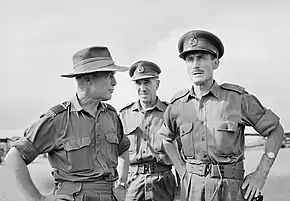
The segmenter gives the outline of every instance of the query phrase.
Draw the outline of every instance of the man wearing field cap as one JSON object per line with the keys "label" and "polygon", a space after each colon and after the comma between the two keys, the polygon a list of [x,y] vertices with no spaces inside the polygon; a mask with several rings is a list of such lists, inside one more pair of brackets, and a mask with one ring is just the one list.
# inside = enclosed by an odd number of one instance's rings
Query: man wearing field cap
{"label": "man wearing field cap", "polygon": [[[25,130],[24,135],[14,146],[7,155],[6,164],[15,174],[21,189],[28,200],[42,201],[59,200],[92,201],[103,201],[124,200],[126,191],[122,183],[127,182],[128,170],[128,150],[130,143],[128,139],[123,133],[122,124],[114,108],[110,105],[102,102],[111,99],[116,83],[114,75],[116,71],[120,72],[127,71],[127,67],[119,66],[115,64],[107,47],[97,46],[81,50],[74,54],[73,59],[73,72],[61,75],[62,77],[75,78],[77,85],[76,93],[70,101],[66,101],[53,107]],[[32,162],[37,156],[48,152],[48,157],[50,164],[53,169],[53,176],[56,183],[52,195],[42,195],[32,182],[26,166]],[[118,159],[121,163],[119,166],[119,176],[117,171]],[[117,180],[117,187],[113,186]]]}
{"label": "man wearing field cap", "polygon": [[162,143],[162,140],[156,133],[163,123],[163,114],[167,106],[166,102],[160,100],[156,94],[160,84],[159,75],[161,73],[161,69],[155,63],[148,61],[139,61],[130,66],[129,74],[136,87],[138,101],[130,103],[120,110],[120,116],[123,123],[124,131],[131,143],[129,150],[130,166],[129,171],[128,186],[126,198],[127,201],[135,200],[138,201],[148,200],[163,201],[168,201],[173,200],[176,188],[175,178],[171,170],[172,166],[165,154],[152,147],[161,147]]}
{"label": "man wearing field cap", "polygon": [[[219,85],[213,78],[214,72],[219,66],[219,61],[224,54],[224,47],[220,39],[212,33],[201,30],[195,30],[185,33],[178,42],[179,57],[185,61],[187,71],[192,82],[192,87],[188,90],[177,93],[172,99],[164,115],[164,124],[158,132],[165,137],[162,145],[182,178],[181,185],[181,200],[207,201],[211,200],[222,201],[253,200],[257,198],[265,183],[267,176],[276,157],[283,138],[283,129],[279,122],[279,117],[270,110],[263,106],[255,96],[247,92],[242,86],[226,83]],[[267,137],[264,153],[257,168],[245,177],[244,162],[245,138],[244,134],[245,126],[251,126],[262,136]],[[182,146],[180,155],[176,150],[173,141],[180,136]]]}

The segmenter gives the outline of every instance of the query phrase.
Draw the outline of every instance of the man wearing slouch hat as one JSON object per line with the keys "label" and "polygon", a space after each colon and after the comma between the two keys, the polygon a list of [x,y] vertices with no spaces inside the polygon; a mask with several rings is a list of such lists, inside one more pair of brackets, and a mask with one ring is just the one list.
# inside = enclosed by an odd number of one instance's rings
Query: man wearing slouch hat
{"label": "man wearing slouch hat", "polygon": [[[94,46],[76,52],[73,56],[73,72],[61,75],[62,77],[71,78],[75,78],[77,85],[77,89],[71,100],[67,101],[53,107],[45,113],[35,122],[24,131],[24,137],[17,141],[14,146],[7,155],[5,163],[11,170],[15,174],[20,187],[27,200],[43,201],[64,200],[87,201],[103,201],[124,200],[126,190],[118,183],[126,182],[128,174],[128,149],[130,145],[128,138],[124,136],[122,124],[114,108],[110,105],[103,102],[111,99],[114,88],[117,83],[114,76],[115,72],[119,72],[128,71],[127,67],[119,66],[115,64],[107,47],[99,46]],[[53,170],[53,175],[55,184],[52,195],[42,195],[33,183],[29,174],[27,167],[37,156],[48,152],[48,159]],[[120,167],[118,175],[117,166]],[[118,158],[120,162],[118,165]]]}

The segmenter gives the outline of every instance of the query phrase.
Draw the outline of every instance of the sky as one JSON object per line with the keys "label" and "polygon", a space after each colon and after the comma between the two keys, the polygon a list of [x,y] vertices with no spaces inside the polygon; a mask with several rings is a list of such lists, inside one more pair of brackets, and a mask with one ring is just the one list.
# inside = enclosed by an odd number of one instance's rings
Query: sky
{"label": "sky", "polygon": [[[71,99],[75,92],[76,87],[74,79],[61,78],[60,74],[72,71],[72,55],[81,49],[96,45],[103,45],[108,47],[116,64],[128,66],[139,60],[148,60],[157,63],[162,70],[160,77],[161,82],[158,94],[160,99],[168,101],[176,92],[192,87],[183,61],[178,57],[177,44],[179,39],[185,32],[195,29],[202,29],[212,32],[222,40],[226,51],[220,62],[220,67],[214,72],[215,80],[220,84],[226,82],[238,84],[244,87],[250,93],[256,95],[265,107],[270,109],[278,115],[286,131],[290,131],[290,94],[287,89],[290,85],[289,73],[290,55],[289,49],[290,45],[290,1],[258,0],[254,1],[250,0],[237,1],[227,0],[212,1],[208,0],[171,0],[108,0],[104,1],[96,0],[17,0],[10,0],[1,2],[0,13],[0,52],[1,56],[0,75],[1,96],[0,103],[0,130],[9,132],[13,130],[21,131],[38,118],[43,113],[53,106],[63,101]],[[134,86],[127,73],[116,73],[117,84],[112,98],[109,102],[118,109],[133,101],[137,98]]]}

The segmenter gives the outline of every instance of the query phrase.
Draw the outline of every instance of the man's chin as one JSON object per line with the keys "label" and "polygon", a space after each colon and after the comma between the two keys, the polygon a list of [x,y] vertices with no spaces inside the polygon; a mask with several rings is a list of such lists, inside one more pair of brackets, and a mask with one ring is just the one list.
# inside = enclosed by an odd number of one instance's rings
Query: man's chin
{"label": "man's chin", "polygon": [[139,96],[139,101],[143,103],[146,103],[151,102],[146,98],[140,98]]}
{"label": "man's chin", "polygon": [[112,95],[107,95],[109,96],[103,97],[101,101],[107,101],[111,99],[112,97]]}
{"label": "man's chin", "polygon": [[194,79],[196,80],[192,80],[192,83],[195,85],[202,85],[204,82],[204,80],[200,79]]}

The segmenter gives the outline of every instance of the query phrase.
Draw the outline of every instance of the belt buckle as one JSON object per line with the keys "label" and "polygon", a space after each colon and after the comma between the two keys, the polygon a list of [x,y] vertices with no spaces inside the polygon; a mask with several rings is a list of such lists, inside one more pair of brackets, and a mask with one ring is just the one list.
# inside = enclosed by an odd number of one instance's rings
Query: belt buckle
{"label": "belt buckle", "polygon": [[153,174],[154,172],[154,165],[155,164],[152,163],[148,164],[148,170],[150,174]]}
{"label": "belt buckle", "polygon": [[143,165],[138,165],[138,171],[136,172],[143,174],[145,173],[145,166]]}
{"label": "belt buckle", "polygon": [[198,175],[203,176],[205,176],[209,173],[210,165],[206,163],[205,164],[201,164],[200,167],[200,171],[199,172],[200,174]]}
{"label": "belt buckle", "polygon": [[145,163],[144,166],[144,173],[146,173],[150,172],[150,164]]}

